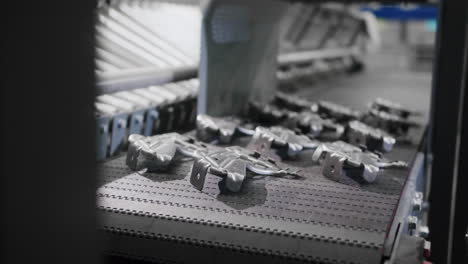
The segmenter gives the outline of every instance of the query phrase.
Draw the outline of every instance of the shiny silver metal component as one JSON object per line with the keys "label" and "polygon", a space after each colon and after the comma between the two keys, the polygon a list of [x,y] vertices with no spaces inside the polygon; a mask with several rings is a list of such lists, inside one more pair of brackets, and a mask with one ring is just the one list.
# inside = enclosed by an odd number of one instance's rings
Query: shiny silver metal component
{"label": "shiny silver metal component", "polygon": [[358,112],[348,107],[327,101],[320,101],[313,105],[312,104],[311,110],[317,113],[322,116],[333,119],[337,122],[345,122],[357,119],[362,115]]}
{"label": "shiny silver metal component", "polygon": [[319,145],[312,156],[312,160],[317,162],[323,159],[322,166],[322,174],[327,177],[333,180],[339,180],[345,173],[347,169],[358,169],[359,175],[362,180],[369,183],[374,182],[380,169],[399,168],[406,168],[408,167],[407,163],[400,161],[389,161],[380,157],[376,154],[368,151],[363,151],[359,148],[342,141],[338,141],[331,143],[323,143]]}
{"label": "shiny silver metal component", "polygon": [[164,134],[147,137],[135,134],[129,136],[129,150],[128,148],[126,163],[133,170],[139,170],[146,169],[150,172],[155,171],[163,171],[167,169],[177,153],[187,157],[198,158],[199,152],[208,151],[207,147],[191,138],[175,133],[167,133]]}
{"label": "shiny silver metal component", "polygon": [[377,98],[370,104],[370,108],[379,111],[387,112],[387,113],[399,116],[403,118],[407,118],[411,115],[417,115],[421,114],[417,112],[409,109],[396,102],[381,98]]}
{"label": "shiny silver metal component", "polygon": [[136,171],[146,169],[150,172],[166,170],[174,157],[177,149],[174,139],[170,137],[164,137],[158,136],[156,141],[153,138],[135,134],[130,135],[128,140],[129,144],[128,149],[126,163],[132,170]]}
{"label": "shiny silver metal component", "polygon": [[312,112],[308,112],[304,111],[299,113],[295,116],[296,122],[296,126],[300,129],[305,133],[312,137],[317,137],[337,139],[341,137],[344,131],[345,130],[343,126],[337,123],[330,119],[325,119],[321,117],[317,114]]}
{"label": "shiny silver metal component", "polygon": [[277,123],[283,121],[289,117],[289,111],[278,107],[274,105],[270,104],[262,104],[258,102],[254,102],[250,101],[248,107],[248,111],[249,117],[256,121],[270,123]]}
{"label": "shiny silver metal component", "polygon": [[129,138],[129,149],[127,155],[126,163],[132,170],[139,171],[145,169],[149,172],[166,171],[177,154],[195,159],[194,160],[190,181],[195,188],[202,190],[204,185],[205,179],[208,173],[224,178],[227,190],[233,192],[239,192],[248,170],[255,174],[268,176],[297,175],[297,172],[293,172],[288,169],[283,169],[281,165],[272,160],[265,157],[258,153],[249,151],[239,147],[220,148],[212,145],[208,146],[201,143],[191,138],[175,133],[170,133],[151,137],[147,137],[139,135],[131,135]]}
{"label": "shiny silver metal component", "polygon": [[[278,93],[275,99],[275,104],[263,104],[252,102],[249,105],[249,117],[262,123],[275,125],[279,123],[289,128],[297,128],[311,137],[320,137],[328,139],[336,139],[340,138],[344,131],[344,127],[333,120],[329,118],[324,118],[318,114],[311,111],[313,104],[284,94]],[[310,107],[306,107],[307,104]]]}
{"label": "shiny silver metal component", "polygon": [[326,157],[324,162],[325,164],[322,169],[322,174],[326,177],[331,179],[337,181],[342,177],[343,173],[343,169],[347,158],[346,156],[339,153],[330,152],[326,154]]}
{"label": "shiny silver metal component", "polygon": [[280,106],[287,108],[294,111],[298,111],[311,110],[311,107],[314,103],[299,97],[286,94],[281,92],[277,92],[275,95],[274,102]]}
{"label": "shiny silver metal component", "polygon": [[346,154],[359,153],[363,152],[360,148],[342,141],[334,141],[336,142],[328,143],[323,143],[318,146],[314,152],[312,158],[313,161],[317,162],[322,158],[324,158],[327,153],[330,152],[342,152]]}
{"label": "shiny silver metal component", "polygon": [[274,126],[270,128],[261,127],[257,127],[250,143],[247,148],[263,153],[270,151],[271,149],[275,149],[281,152],[280,155],[288,157],[293,157],[300,153],[304,149],[315,149],[318,145],[318,143],[313,141],[306,136],[302,134],[298,134],[292,130],[282,127]]}
{"label": "shiny silver metal component", "polygon": [[375,109],[371,109],[367,114],[362,117],[361,121],[373,127],[379,128],[393,135],[398,136],[402,136],[406,135],[411,127],[416,127],[420,125],[415,122],[394,114],[389,113],[384,111],[380,111]]}
{"label": "shiny silver metal component", "polygon": [[371,127],[359,121],[349,121],[346,131],[346,138],[347,142],[358,146],[362,145],[366,146],[369,150],[373,151],[390,152],[396,142],[395,138],[391,136],[382,130]]}
{"label": "shiny silver metal component", "polygon": [[208,173],[221,177],[225,179],[225,185],[228,191],[235,192],[240,191],[247,174],[247,170],[259,175],[272,176],[293,175],[297,175],[297,172],[291,172],[287,169],[280,168],[277,163],[267,158],[264,158],[261,154],[253,152],[248,152],[244,149],[239,147],[230,147],[211,152],[203,152],[197,153],[198,157],[194,163],[192,169],[190,181],[195,188],[202,191],[205,180]]}
{"label": "shiny silver metal component", "polygon": [[226,144],[231,143],[236,134],[240,134],[253,135],[254,131],[250,130],[246,128],[240,128],[240,120],[233,118],[217,118],[202,114],[197,116],[196,123],[196,134],[198,139],[205,142],[212,142],[218,139],[221,143]]}

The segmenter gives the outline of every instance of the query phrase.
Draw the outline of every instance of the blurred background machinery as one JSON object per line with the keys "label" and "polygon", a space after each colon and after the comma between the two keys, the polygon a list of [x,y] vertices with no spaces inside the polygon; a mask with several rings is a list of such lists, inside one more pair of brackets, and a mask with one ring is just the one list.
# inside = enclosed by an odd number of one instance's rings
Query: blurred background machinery
{"label": "blurred background machinery", "polygon": [[[199,82],[197,78],[201,47],[202,17],[202,6],[198,1],[176,3],[140,1],[101,2],[97,13],[96,34],[96,70],[98,93],[96,100],[98,145],[97,158],[101,159],[112,156],[125,147],[125,137],[136,132],[147,135],[187,128],[193,126]],[[299,3],[285,6],[286,12],[282,16],[279,32],[279,52],[274,53],[277,60],[274,64],[278,69],[271,72],[286,86],[290,85],[292,80],[305,76],[310,79],[331,76],[342,73],[362,70],[362,55],[372,45],[378,45],[378,34],[374,20],[346,6],[338,5],[313,5]],[[243,108],[243,103],[239,104],[227,94],[221,96]],[[236,18],[226,18],[226,23],[234,23]],[[177,125],[171,120],[181,120]],[[216,92],[209,92],[213,97]],[[272,39],[271,44],[278,40]]]}

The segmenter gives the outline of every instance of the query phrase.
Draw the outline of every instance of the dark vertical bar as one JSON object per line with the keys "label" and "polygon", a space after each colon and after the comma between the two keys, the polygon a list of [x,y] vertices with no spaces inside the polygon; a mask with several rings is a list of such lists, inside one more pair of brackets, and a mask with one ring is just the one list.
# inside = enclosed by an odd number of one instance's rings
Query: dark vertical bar
{"label": "dark vertical bar", "polygon": [[464,57],[466,49],[467,19],[468,1],[440,1],[436,50],[436,61],[434,69],[433,80],[430,144],[429,148],[433,154],[433,159],[430,194],[429,198],[430,204],[429,220],[432,260],[437,263],[452,263],[452,255],[453,219],[452,192],[457,180],[458,159],[460,147],[459,137],[461,117],[461,103],[464,92],[463,82],[464,74]]}
{"label": "dark vertical bar", "polygon": [[468,239],[466,239],[468,219],[468,202],[467,204],[468,197],[466,189],[468,185],[468,106],[468,32],[465,35],[465,53],[464,76],[464,84],[463,111],[460,139],[460,147],[458,173],[457,181],[454,187],[454,213],[453,217],[452,260],[456,261],[459,263],[468,263]]}
{"label": "dark vertical bar", "polygon": [[95,207],[95,162],[93,102],[94,98],[94,16],[95,0],[81,1],[7,1],[2,7],[2,24],[1,58],[3,65],[0,96],[1,134],[1,182],[0,187],[2,252],[0,256],[0,263],[97,263],[97,255],[95,231],[96,226]]}

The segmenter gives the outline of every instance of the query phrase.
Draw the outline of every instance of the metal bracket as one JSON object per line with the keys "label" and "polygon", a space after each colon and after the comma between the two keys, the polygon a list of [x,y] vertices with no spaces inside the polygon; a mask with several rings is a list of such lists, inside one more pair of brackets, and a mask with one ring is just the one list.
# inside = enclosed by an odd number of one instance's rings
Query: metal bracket
{"label": "metal bracket", "polygon": [[176,154],[176,146],[173,139],[169,137],[158,137],[156,141],[152,138],[136,134],[129,135],[129,145],[127,155],[126,163],[132,170],[136,171],[141,170],[146,168],[149,172],[166,170]]}
{"label": "metal bracket", "polygon": [[343,169],[345,161],[346,161],[346,157],[338,153],[328,152],[326,156],[322,170],[322,174],[326,177],[336,181],[338,181],[341,177],[343,173]]}
{"label": "metal bracket", "polygon": [[195,188],[201,191],[202,191],[208,171],[211,166],[211,164],[206,160],[202,158],[200,158],[194,161],[191,173],[190,182]]}
{"label": "metal bracket", "polygon": [[362,122],[375,127],[382,129],[391,134],[397,136],[402,136],[406,135],[411,127],[417,127],[420,125],[417,123],[401,117],[397,115],[382,111],[379,111],[375,109],[371,109],[366,115],[362,117]]}
{"label": "metal bracket", "polygon": [[275,97],[273,102],[279,106],[282,107],[286,108],[290,110],[298,112],[307,110],[311,110],[312,104],[314,103],[307,100],[294,96],[290,95],[280,92],[276,92]]}
{"label": "metal bracket", "polygon": [[317,137],[325,139],[337,139],[341,137],[345,130],[342,125],[337,123],[330,119],[325,119],[321,117],[317,114],[310,112],[302,112],[295,115],[296,123],[296,127],[311,137]]}
{"label": "metal bracket", "polygon": [[253,120],[257,121],[261,123],[270,124],[276,124],[287,119],[289,116],[289,111],[280,108],[274,105],[270,104],[263,104],[259,102],[255,102],[251,101],[248,105],[248,117]]}
{"label": "metal bracket", "polygon": [[212,145],[208,146],[201,143],[191,138],[175,133],[170,133],[151,137],[147,137],[140,135],[131,135],[129,138],[129,149],[127,155],[126,163],[131,169],[136,171],[146,169],[150,172],[167,170],[172,161],[177,153],[194,159],[190,180],[196,189],[202,190],[207,173],[224,178],[226,187],[228,191],[237,192],[241,189],[242,184],[247,174],[247,170],[259,175],[271,176],[292,175],[298,175],[298,172],[290,172],[286,165],[278,163],[271,159],[263,156],[259,153],[254,152],[238,147],[220,148]]}
{"label": "metal bracket", "polygon": [[205,142],[212,142],[218,139],[222,144],[227,144],[231,142],[235,136],[242,134],[247,135],[253,135],[254,131],[252,131],[246,128],[240,128],[241,120],[234,118],[217,118],[202,114],[197,116],[196,127],[196,134],[198,139]]}
{"label": "metal bracket", "polygon": [[321,116],[332,119],[339,123],[359,119],[361,114],[357,111],[345,106],[326,101],[320,101],[312,106],[312,110],[317,113]]}
{"label": "metal bracket", "polygon": [[320,161],[325,155],[325,159],[322,163],[322,172],[324,176],[336,181],[349,169],[357,170],[359,177],[363,180],[368,183],[374,182],[380,169],[387,169],[394,168],[405,169],[409,166],[407,163],[400,161],[390,161],[372,152],[366,151],[342,141],[338,141],[331,143],[322,143],[315,151],[312,157],[312,161]]}
{"label": "metal bracket", "polygon": [[298,155],[302,150],[307,149],[315,149],[318,145],[318,143],[313,141],[306,136],[295,132],[289,129],[283,127],[276,126],[269,128],[261,127],[257,127],[250,143],[247,148],[257,151],[263,154],[271,155],[271,149],[276,149],[280,156],[288,158],[294,157]]}
{"label": "metal bracket", "polygon": [[407,118],[411,115],[420,115],[421,113],[409,109],[405,107],[398,103],[388,100],[380,98],[376,98],[370,105],[369,109],[374,109],[378,111],[382,111],[391,114],[399,116],[402,118],[406,119]]}
{"label": "metal bracket", "polygon": [[390,152],[396,142],[395,138],[389,135],[385,132],[379,129],[374,128],[367,125],[359,121],[350,121],[346,129],[346,138],[347,142],[357,146],[361,146],[362,145],[366,146],[369,150],[373,151]]}

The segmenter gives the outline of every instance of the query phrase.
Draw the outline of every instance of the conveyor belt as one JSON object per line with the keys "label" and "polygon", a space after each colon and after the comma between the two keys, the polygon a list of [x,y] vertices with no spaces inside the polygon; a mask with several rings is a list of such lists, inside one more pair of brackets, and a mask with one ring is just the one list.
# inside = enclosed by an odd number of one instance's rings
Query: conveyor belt
{"label": "conveyor belt", "polygon": [[[160,262],[167,260],[184,263],[263,263],[309,262],[326,263],[380,263],[387,231],[390,227],[409,171],[385,171],[374,184],[361,185],[351,182],[340,183],[331,181],[320,175],[318,165],[307,168],[310,176],[303,180],[261,177],[248,180],[241,193],[228,195],[218,193],[218,178],[210,177],[202,194],[192,187],[187,179],[190,168],[188,163],[167,174],[150,174],[140,175],[133,173],[124,165],[124,156],[102,164],[101,169],[100,187],[97,193],[101,225],[100,229],[104,231],[109,253],[133,257],[138,256],[150,260]],[[385,56],[385,60],[378,59],[377,68],[371,64],[367,73],[338,80],[324,89],[301,89],[300,93],[311,99],[323,98],[357,107],[365,108],[365,103],[378,96],[401,102],[421,111],[426,111],[428,105],[430,82],[429,76],[392,70],[390,74],[388,65],[384,67],[379,62],[392,60],[393,56]],[[397,145],[387,157],[412,162],[416,155],[423,129],[412,135],[415,145]],[[304,166],[301,162],[292,162],[291,165]]]}
{"label": "conveyor belt", "polygon": [[[352,182],[338,183],[323,177],[317,165],[304,167],[309,176],[303,180],[267,177],[255,177],[248,180],[239,194],[220,194],[218,186],[219,178],[210,176],[203,192],[194,189],[189,182],[191,161],[184,161],[169,173],[148,173],[140,175],[129,170],[125,164],[125,156],[104,163],[101,167],[101,186],[98,191],[98,203],[102,228],[107,232],[111,250],[133,255],[164,258],[185,262],[199,262],[196,256],[207,260],[233,259],[238,252],[240,257],[252,254],[265,261],[277,260],[282,263],[287,259],[304,261],[358,263],[380,263],[386,232],[391,224],[401,191],[409,171],[385,171],[374,184],[362,185]],[[416,152],[416,146],[397,146],[392,155],[410,161]],[[310,160],[310,152],[305,154],[304,160]],[[167,251],[160,251],[165,245],[171,249]],[[298,162],[292,163],[297,166],[304,166]]]}

